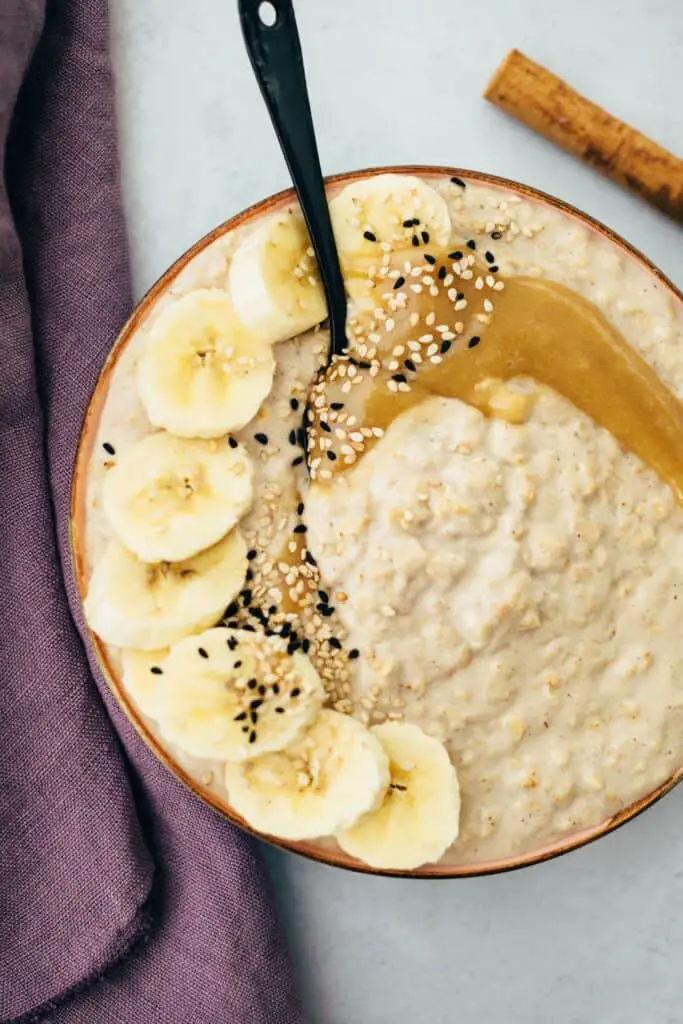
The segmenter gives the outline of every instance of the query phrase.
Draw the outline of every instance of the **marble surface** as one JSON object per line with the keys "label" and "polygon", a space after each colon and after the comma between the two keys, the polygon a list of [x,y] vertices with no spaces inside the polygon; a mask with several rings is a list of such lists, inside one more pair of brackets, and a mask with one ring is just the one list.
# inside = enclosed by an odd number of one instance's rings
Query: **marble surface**
{"label": "marble surface", "polygon": [[[677,1024],[683,1020],[683,786],[636,821],[597,844],[549,864],[498,877],[448,882],[394,881],[344,874],[272,850],[267,853],[311,1024]],[[330,173],[374,164],[432,162],[482,169],[521,180],[561,196],[607,223],[650,256],[679,286],[683,286],[683,230],[496,111],[479,98],[484,85],[509,48],[515,46],[569,80],[578,89],[683,156],[680,103],[683,86],[683,7],[680,0],[573,0],[491,0],[476,4],[406,0],[298,0],[297,9],[324,169]],[[114,40],[118,71],[124,177],[137,291],[140,295],[178,254],[215,224],[289,182],[243,49],[233,0],[113,0]]]}

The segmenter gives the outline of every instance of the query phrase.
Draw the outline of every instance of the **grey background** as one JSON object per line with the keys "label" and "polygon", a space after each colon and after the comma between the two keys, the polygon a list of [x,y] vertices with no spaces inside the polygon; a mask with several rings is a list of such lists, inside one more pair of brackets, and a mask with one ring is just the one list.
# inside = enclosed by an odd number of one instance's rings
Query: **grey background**
{"label": "grey background", "polygon": [[[311,1024],[670,1024],[683,1023],[683,787],[645,815],[600,843],[551,863],[504,876],[451,882],[392,881],[348,875],[273,851],[267,852]],[[379,163],[442,163],[493,171],[554,192],[606,222],[651,257],[679,286],[683,284],[683,230],[504,117],[479,99],[484,85],[509,48],[516,46],[570,81],[575,87],[683,156],[683,4],[677,0],[471,0],[298,0],[297,9],[324,169],[330,173]],[[236,0],[114,0],[114,44],[118,70],[124,180],[138,295],[196,238],[245,206],[289,183],[243,49],[236,16]]]}

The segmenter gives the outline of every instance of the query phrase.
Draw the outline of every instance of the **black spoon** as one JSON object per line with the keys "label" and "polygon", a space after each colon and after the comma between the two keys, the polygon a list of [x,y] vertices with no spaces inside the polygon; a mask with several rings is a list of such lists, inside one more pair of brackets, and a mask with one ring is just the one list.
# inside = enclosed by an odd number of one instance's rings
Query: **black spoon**
{"label": "black spoon", "polygon": [[301,49],[292,0],[238,0],[240,20],[247,51],[297,193],[317,260],[327,303],[330,328],[330,354],[341,354],[346,348],[346,295],[330,219],[310,108]]}

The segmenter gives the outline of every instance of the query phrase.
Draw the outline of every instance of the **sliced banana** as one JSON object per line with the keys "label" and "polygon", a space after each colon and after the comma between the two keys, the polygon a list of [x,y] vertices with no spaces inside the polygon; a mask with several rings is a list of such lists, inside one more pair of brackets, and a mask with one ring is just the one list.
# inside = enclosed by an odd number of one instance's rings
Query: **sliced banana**
{"label": "sliced banana", "polygon": [[168,653],[168,647],[150,651],[131,649],[122,650],[122,674],[124,687],[143,713],[154,720],[158,717],[158,686],[163,684],[163,664]]}
{"label": "sliced banana", "polygon": [[183,562],[150,564],[140,560],[117,540],[111,542],[95,566],[84,605],[88,624],[103,641],[114,646],[152,651],[165,647],[187,635],[207,628],[218,621],[226,607],[241,589],[247,569],[246,544],[239,530],[235,530],[214,546]]}
{"label": "sliced banana", "polygon": [[225,781],[232,806],[255,830],[287,839],[310,839],[331,834],[348,826],[382,802],[389,780],[388,760],[380,742],[358,720],[324,708],[311,728],[301,739],[286,750],[240,764],[228,764],[225,770]]}
{"label": "sliced banana", "polygon": [[307,229],[301,212],[296,208],[289,208],[268,219],[243,241],[236,251],[229,268],[229,290],[237,314],[244,323],[273,342],[289,339],[313,327],[328,317],[326,303]]}
{"label": "sliced banana", "polygon": [[173,646],[164,665],[164,685],[160,693],[158,721],[163,735],[186,753],[199,757],[238,761],[283,748],[297,739],[311,723],[319,711],[325,696],[320,678],[307,656],[300,653],[287,654],[287,642],[276,636],[219,627],[181,641]]}
{"label": "sliced banana", "polygon": [[451,236],[451,224],[446,202],[437,191],[420,178],[408,175],[382,174],[350,183],[330,201],[330,212],[337,246],[341,252],[361,256],[375,252],[384,244],[394,249],[412,248],[413,244],[439,246],[447,246]]}
{"label": "sliced banana", "polygon": [[253,419],[272,387],[275,363],[271,346],[261,337],[251,332],[238,320],[227,292],[214,288],[191,292],[166,308],[152,326],[138,369],[138,391],[151,423],[181,437],[215,438],[244,426]]}
{"label": "sliced banana", "polygon": [[389,722],[375,727],[370,731],[381,744],[389,760],[391,779],[384,801],[378,809],[366,815],[348,829],[337,834],[338,843],[345,852],[373,867],[400,870],[410,870],[438,860],[457,838],[459,830],[460,792],[456,772],[443,745],[413,724]]}
{"label": "sliced banana", "polygon": [[105,478],[103,488],[103,508],[111,526],[125,545],[141,559],[149,562],[182,561],[213,545],[231,529],[251,505],[253,490],[253,469],[245,450],[233,441],[234,447],[225,439],[218,441],[176,438],[164,431],[144,438],[124,453]]}

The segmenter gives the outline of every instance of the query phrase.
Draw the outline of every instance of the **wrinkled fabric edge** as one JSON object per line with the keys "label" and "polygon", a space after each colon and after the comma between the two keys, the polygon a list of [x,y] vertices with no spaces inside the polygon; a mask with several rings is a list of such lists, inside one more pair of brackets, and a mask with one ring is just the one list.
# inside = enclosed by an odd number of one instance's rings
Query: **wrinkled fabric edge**
{"label": "wrinkled fabric edge", "polygon": [[121,937],[110,953],[108,960],[104,965],[76,983],[62,993],[18,1017],[7,1018],[0,1024],[38,1024],[49,1019],[48,1015],[55,1012],[75,997],[89,989],[94,985],[104,980],[114,971],[133,953],[148,942],[154,931],[155,917],[152,905],[153,895],[143,906],[139,908],[129,925],[127,934]]}

